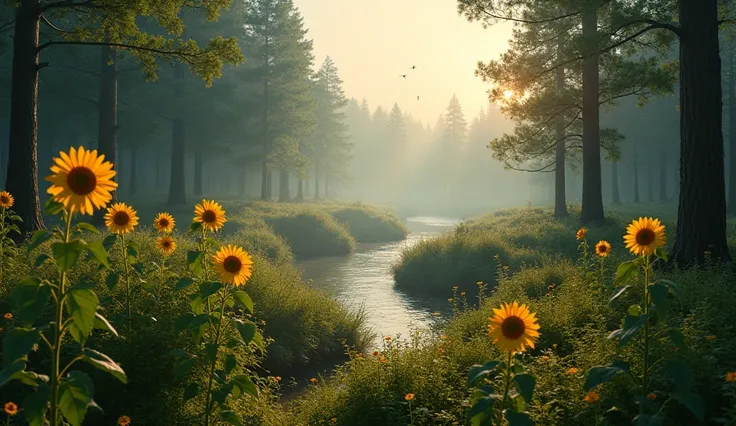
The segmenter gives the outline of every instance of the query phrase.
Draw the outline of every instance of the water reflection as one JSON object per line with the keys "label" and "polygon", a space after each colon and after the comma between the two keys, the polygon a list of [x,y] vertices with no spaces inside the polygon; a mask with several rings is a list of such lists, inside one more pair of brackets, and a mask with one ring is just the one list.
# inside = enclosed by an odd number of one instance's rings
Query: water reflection
{"label": "water reflection", "polygon": [[446,298],[418,298],[407,295],[395,289],[391,267],[399,258],[402,250],[422,240],[436,235],[455,226],[459,221],[454,219],[431,217],[413,217],[407,219],[407,226],[410,232],[404,241],[386,244],[371,244],[359,245],[355,252],[348,256],[299,261],[297,265],[303,272],[305,279],[312,280],[312,285],[325,290],[350,309],[365,308],[367,323],[377,333],[376,346],[380,346],[380,336],[400,334],[407,337],[412,329],[425,328],[430,324],[434,317],[432,313],[436,311],[446,313],[448,306]]}

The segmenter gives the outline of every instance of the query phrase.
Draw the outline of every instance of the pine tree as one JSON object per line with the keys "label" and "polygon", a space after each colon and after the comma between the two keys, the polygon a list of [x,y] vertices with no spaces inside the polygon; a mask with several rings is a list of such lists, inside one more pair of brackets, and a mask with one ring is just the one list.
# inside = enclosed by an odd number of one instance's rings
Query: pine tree
{"label": "pine tree", "polygon": [[442,143],[443,164],[440,170],[444,170],[445,182],[445,195],[449,196],[461,170],[463,168],[462,161],[464,158],[464,151],[467,133],[467,123],[465,119],[461,105],[454,94],[450,101],[444,116]]}

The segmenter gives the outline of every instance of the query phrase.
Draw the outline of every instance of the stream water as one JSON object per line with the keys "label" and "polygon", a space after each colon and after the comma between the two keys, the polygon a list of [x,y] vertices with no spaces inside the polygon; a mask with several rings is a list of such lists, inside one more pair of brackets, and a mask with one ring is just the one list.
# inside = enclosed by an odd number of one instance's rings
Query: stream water
{"label": "stream water", "polygon": [[325,290],[351,310],[364,309],[367,324],[376,334],[375,347],[381,347],[381,337],[387,335],[408,337],[412,330],[426,328],[430,325],[434,317],[433,312],[446,312],[449,308],[446,298],[417,297],[406,294],[395,288],[391,268],[400,258],[402,250],[415,244],[423,239],[430,238],[457,225],[459,220],[435,217],[410,217],[406,222],[409,233],[405,241],[383,244],[360,244],[352,255],[340,257],[321,258],[312,260],[298,261],[297,265],[302,271],[305,278],[312,281],[312,285]]}

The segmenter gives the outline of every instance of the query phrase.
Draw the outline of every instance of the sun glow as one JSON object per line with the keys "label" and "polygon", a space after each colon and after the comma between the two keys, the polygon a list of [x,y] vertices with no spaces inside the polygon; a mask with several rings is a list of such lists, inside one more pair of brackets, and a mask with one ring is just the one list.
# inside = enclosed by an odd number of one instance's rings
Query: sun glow
{"label": "sun glow", "polygon": [[510,100],[513,97],[514,93],[512,90],[505,90],[503,93],[503,95],[506,100]]}

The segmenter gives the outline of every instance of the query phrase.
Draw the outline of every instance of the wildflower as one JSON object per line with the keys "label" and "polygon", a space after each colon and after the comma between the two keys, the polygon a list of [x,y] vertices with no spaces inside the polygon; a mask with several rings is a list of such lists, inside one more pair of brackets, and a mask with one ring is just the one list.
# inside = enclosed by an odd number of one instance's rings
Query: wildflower
{"label": "wildflower", "polygon": [[4,314],[4,319],[9,320],[11,320],[13,318],[13,314],[9,312]]}
{"label": "wildflower", "polygon": [[205,230],[214,231],[221,229],[226,221],[225,212],[220,204],[214,201],[202,200],[202,202],[196,205],[194,212],[195,213],[194,222],[201,223]]}
{"label": "wildflower", "polygon": [[457,290],[460,288],[457,286],[453,286],[452,288],[453,290]]}
{"label": "wildflower", "polygon": [[111,192],[117,188],[117,183],[112,180],[116,174],[112,163],[104,161],[104,155],[98,155],[97,150],[86,150],[81,146],[77,149],[72,147],[68,154],[62,151],[59,158],[53,158],[54,164],[50,167],[52,174],[44,178],[52,184],[47,191],[55,201],[61,203],[72,212],[78,211],[82,214],[92,214],[94,210],[104,208],[112,198]]}
{"label": "wildflower", "polygon": [[333,417],[332,419],[331,417],[331,421],[332,423],[336,423],[337,422],[337,418]]}
{"label": "wildflower", "polygon": [[713,341],[717,338],[716,337],[715,335],[710,335],[706,336],[706,338],[708,341]]}
{"label": "wildflower", "polygon": [[465,296],[466,295],[466,291],[465,293],[464,291],[460,293],[461,296]]}
{"label": "wildflower", "polygon": [[542,355],[541,358],[544,361],[549,360],[549,356],[545,355]]}
{"label": "wildflower", "polygon": [[444,340],[448,337],[446,335],[442,335],[439,337],[443,340]]}
{"label": "wildflower", "polygon": [[388,335],[384,337],[385,342],[386,341],[390,341],[392,339],[390,335],[389,337]]}
{"label": "wildflower", "polygon": [[220,248],[212,259],[215,271],[219,274],[220,278],[223,282],[239,286],[244,285],[251,275],[253,262],[249,254],[240,247],[229,244]]}
{"label": "wildflower", "polygon": [[13,206],[14,202],[14,198],[9,192],[5,191],[1,191],[0,194],[0,207],[5,208],[9,208]]}
{"label": "wildflower", "polygon": [[177,246],[176,243],[172,237],[167,235],[156,238],[156,246],[166,257],[175,251]]}
{"label": "wildflower", "polygon": [[6,402],[4,406],[4,410],[7,415],[12,416],[16,415],[18,413],[18,409],[17,405],[13,402]]}
{"label": "wildflower", "polygon": [[476,284],[478,287],[479,285],[479,287],[483,285],[483,282],[482,281],[478,281]]}
{"label": "wildflower", "polygon": [[433,316],[438,317],[441,315],[440,312],[433,312]]}
{"label": "wildflower", "polygon": [[655,400],[656,398],[656,394],[654,393],[649,393],[647,396],[648,399],[651,400]]}
{"label": "wildflower", "polygon": [[138,224],[138,218],[135,210],[124,203],[116,203],[108,208],[104,218],[106,227],[108,227],[109,231],[115,234],[124,234],[133,231],[134,227]]}
{"label": "wildflower", "polygon": [[412,393],[407,393],[404,398],[406,401],[410,401],[413,400],[415,395]]}
{"label": "wildflower", "polygon": [[381,356],[381,358],[379,360],[380,363],[386,363],[388,362],[387,358],[384,357],[386,356]]}
{"label": "wildflower", "polygon": [[513,304],[502,304],[500,308],[494,310],[494,317],[489,318],[491,321],[489,325],[489,332],[494,344],[497,344],[503,350],[515,352],[523,352],[527,347],[534,348],[534,342],[539,336],[539,327],[535,314],[530,312],[527,306],[514,301]]}
{"label": "wildflower", "polygon": [[442,354],[446,353],[445,352],[445,349],[442,347],[439,348],[439,353]]}
{"label": "wildflower", "polygon": [[505,270],[509,270],[509,266],[508,265],[504,265],[503,268]]}
{"label": "wildflower", "polygon": [[319,381],[315,378],[310,378],[310,382],[313,384],[315,384]]}
{"label": "wildflower", "polygon": [[276,381],[280,382],[282,380],[281,376],[276,376],[275,379]]}
{"label": "wildflower", "polygon": [[584,240],[586,236],[587,230],[587,228],[583,227],[576,232],[576,239],[579,240]]}
{"label": "wildflower", "polygon": [[567,371],[567,375],[568,374],[572,375],[578,373],[578,369],[574,367],[570,367]]}
{"label": "wildflower", "polygon": [[658,219],[640,217],[638,220],[634,220],[627,228],[627,233],[624,237],[624,241],[628,249],[635,255],[650,255],[657,249],[665,245],[666,241],[665,232],[665,228]]}
{"label": "wildflower", "polygon": [[121,426],[126,426],[130,425],[131,421],[130,417],[125,415],[118,418],[118,425]]}
{"label": "wildflower", "polygon": [[448,298],[448,300],[447,298],[448,302],[452,303],[454,299],[452,298]]}
{"label": "wildflower", "polygon": [[553,349],[557,349],[558,345],[555,343],[552,345]]}
{"label": "wildflower", "polygon": [[605,257],[609,255],[611,250],[611,244],[604,240],[601,240],[596,244],[595,249],[596,254],[601,257]]}
{"label": "wildflower", "polygon": [[379,352],[377,351],[373,351],[372,355],[373,357],[377,357],[379,354]]}
{"label": "wildflower", "polygon": [[726,376],[726,381],[729,382],[736,382],[736,372],[728,372]]}
{"label": "wildflower", "polygon": [[586,394],[583,400],[590,403],[595,403],[599,401],[600,400],[600,396],[597,392],[593,391],[591,391]]}
{"label": "wildflower", "polygon": [[157,231],[163,233],[169,233],[173,231],[175,225],[175,221],[172,215],[166,212],[158,213],[158,214],[154,220],[154,226]]}

